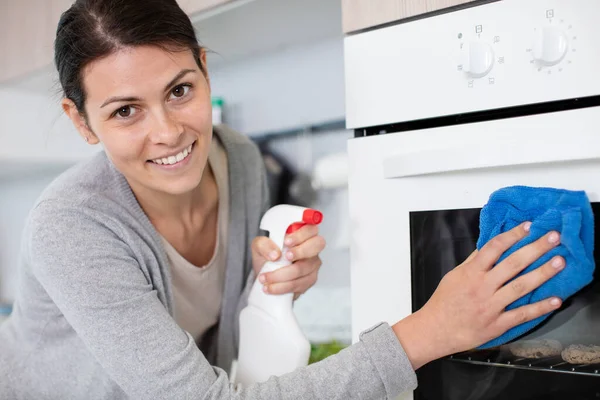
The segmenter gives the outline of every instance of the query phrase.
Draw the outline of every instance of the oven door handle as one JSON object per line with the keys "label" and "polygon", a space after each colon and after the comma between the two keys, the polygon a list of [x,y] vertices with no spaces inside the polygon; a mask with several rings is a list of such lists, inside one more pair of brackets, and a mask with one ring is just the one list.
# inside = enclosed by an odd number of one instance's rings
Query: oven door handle
{"label": "oven door handle", "polygon": [[447,149],[438,149],[393,155],[383,159],[384,178],[388,179],[410,177],[463,171],[554,163],[562,163],[595,160],[600,160],[600,135],[596,137],[589,137],[590,140],[581,141],[575,140],[566,140],[550,145],[541,145],[537,142],[529,143],[495,143],[488,145],[478,144],[478,147]]}

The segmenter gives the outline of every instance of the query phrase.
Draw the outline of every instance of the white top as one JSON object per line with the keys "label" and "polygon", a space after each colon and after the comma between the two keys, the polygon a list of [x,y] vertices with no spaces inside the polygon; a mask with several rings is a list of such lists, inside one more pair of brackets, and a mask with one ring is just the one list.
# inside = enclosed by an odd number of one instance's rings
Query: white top
{"label": "white top", "polygon": [[215,250],[211,259],[206,266],[197,266],[192,264],[179,254],[176,249],[163,238],[163,242],[171,268],[174,304],[174,317],[180,327],[192,335],[196,343],[200,342],[204,333],[217,323],[220,313],[227,258],[227,232],[229,216],[229,197],[227,156],[225,151],[218,139],[214,138],[209,152],[208,161],[215,176],[218,189],[218,229]]}

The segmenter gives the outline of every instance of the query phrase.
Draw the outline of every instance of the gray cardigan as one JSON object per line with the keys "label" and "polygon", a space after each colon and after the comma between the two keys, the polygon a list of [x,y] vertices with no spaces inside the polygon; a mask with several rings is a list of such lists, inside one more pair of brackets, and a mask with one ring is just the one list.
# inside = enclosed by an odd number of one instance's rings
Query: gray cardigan
{"label": "gray cardigan", "polygon": [[389,325],[381,324],[363,333],[359,342],[325,361],[287,375],[245,388],[230,385],[226,372],[237,351],[237,321],[240,309],[245,305],[246,291],[253,279],[249,244],[258,233],[259,219],[268,205],[264,170],[259,152],[250,140],[224,127],[214,129],[228,153],[231,202],[227,271],[220,323],[214,334],[198,347],[190,335],[180,328],[173,319],[173,302],[168,263],[158,234],[140,207],[127,182],[103,153],[67,171],[48,187],[31,212],[24,231],[18,295],[11,318],[0,327],[0,398],[5,399],[257,399],[368,399],[391,398],[403,391],[415,389],[416,378],[409,361]]}

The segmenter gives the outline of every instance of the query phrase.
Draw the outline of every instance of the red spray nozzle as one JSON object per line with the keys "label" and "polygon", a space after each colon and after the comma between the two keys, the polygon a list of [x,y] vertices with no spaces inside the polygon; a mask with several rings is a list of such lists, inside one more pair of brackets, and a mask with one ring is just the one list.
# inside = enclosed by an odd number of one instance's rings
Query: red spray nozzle
{"label": "red spray nozzle", "polygon": [[306,209],[303,213],[303,222],[307,224],[312,224],[317,225],[321,223],[323,219],[323,214],[320,212],[316,210],[312,209]]}
{"label": "red spray nozzle", "polygon": [[319,211],[312,209],[306,209],[303,213],[302,222],[296,222],[290,225],[287,230],[285,234],[291,234],[299,229],[303,226],[308,224],[317,225],[321,223],[323,219],[323,214]]}

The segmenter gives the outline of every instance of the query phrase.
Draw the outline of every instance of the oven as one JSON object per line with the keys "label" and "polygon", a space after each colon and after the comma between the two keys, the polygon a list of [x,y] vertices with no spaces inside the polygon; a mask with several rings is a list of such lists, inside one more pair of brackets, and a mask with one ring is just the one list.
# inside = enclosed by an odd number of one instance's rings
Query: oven
{"label": "oven", "polygon": [[[346,101],[348,127],[355,130],[355,137],[349,141],[349,189],[351,229],[351,282],[353,339],[357,341],[359,332],[382,320],[393,323],[424,306],[444,274],[463,261],[474,250],[479,234],[479,214],[492,192],[503,187],[518,185],[584,190],[591,201],[598,228],[600,216],[600,50],[599,0],[505,0],[472,2],[470,7],[415,19],[345,37]],[[418,371],[419,389],[403,395],[402,399],[431,400],[554,399],[600,399],[600,364],[566,362],[560,355],[517,355],[506,346],[485,350],[473,350],[430,363]],[[597,271],[595,280],[568,301],[547,320],[516,342],[553,340],[564,347],[571,345],[600,345],[600,280]]]}

